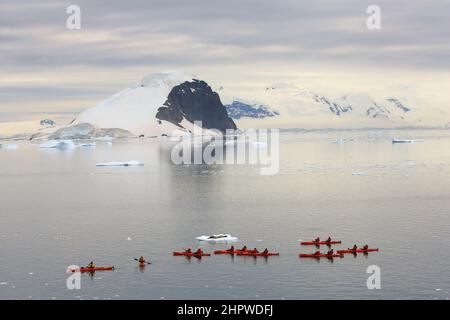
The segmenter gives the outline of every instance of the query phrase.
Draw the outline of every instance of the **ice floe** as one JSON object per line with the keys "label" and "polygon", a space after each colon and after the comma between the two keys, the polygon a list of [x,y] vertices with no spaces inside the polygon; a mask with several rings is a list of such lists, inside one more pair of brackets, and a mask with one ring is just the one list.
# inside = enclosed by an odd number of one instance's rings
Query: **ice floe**
{"label": "ice floe", "polygon": [[219,234],[215,235],[208,235],[210,236],[204,235],[200,236],[196,238],[199,241],[219,242],[230,242],[239,241],[239,239],[228,234]]}
{"label": "ice floe", "polygon": [[142,166],[145,164],[139,161],[128,161],[126,162],[112,162],[98,163],[95,165],[99,167],[114,166]]}
{"label": "ice floe", "polygon": [[76,146],[72,140],[49,140],[39,145],[40,148],[44,149],[48,149],[50,148],[55,149],[68,150],[76,148]]}
{"label": "ice floe", "polygon": [[17,150],[19,148],[18,145],[14,144],[0,144],[0,149],[9,150]]}

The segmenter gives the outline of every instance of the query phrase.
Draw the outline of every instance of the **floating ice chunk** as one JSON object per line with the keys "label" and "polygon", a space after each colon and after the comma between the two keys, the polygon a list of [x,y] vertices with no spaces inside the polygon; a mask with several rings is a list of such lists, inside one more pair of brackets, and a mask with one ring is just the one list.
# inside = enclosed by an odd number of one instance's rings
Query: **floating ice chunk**
{"label": "floating ice chunk", "polygon": [[352,175],[355,176],[366,176],[369,174],[362,172],[353,172]]}
{"label": "floating ice chunk", "polygon": [[39,147],[44,149],[49,148],[59,149],[63,150],[67,150],[76,148],[76,146],[72,140],[49,140],[49,141],[42,143]]}
{"label": "floating ice chunk", "polygon": [[99,167],[110,166],[141,166],[145,165],[141,162],[137,161],[129,161],[127,162],[112,162],[102,163],[98,163],[95,165]]}
{"label": "floating ice chunk", "polygon": [[128,238],[125,240],[130,241],[133,239],[131,237],[126,237]]}
{"label": "floating ice chunk", "polygon": [[79,145],[80,147],[87,148],[95,148],[96,146],[96,142],[90,142],[86,143],[83,143]]}
{"label": "floating ice chunk", "polygon": [[208,235],[210,236],[203,235],[196,238],[199,241],[220,242],[234,242],[239,241],[239,239],[228,234],[218,234],[216,235]]}
{"label": "floating ice chunk", "polygon": [[13,144],[0,144],[0,149],[11,150],[17,150],[19,147],[17,145]]}
{"label": "floating ice chunk", "polygon": [[404,143],[414,143],[423,142],[423,140],[421,139],[399,139],[393,138],[392,141],[393,144]]}

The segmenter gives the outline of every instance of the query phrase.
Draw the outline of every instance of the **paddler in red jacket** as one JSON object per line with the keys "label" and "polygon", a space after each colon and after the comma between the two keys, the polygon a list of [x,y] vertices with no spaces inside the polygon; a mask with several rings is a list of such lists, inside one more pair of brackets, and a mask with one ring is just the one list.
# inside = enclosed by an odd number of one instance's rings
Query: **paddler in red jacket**
{"label": "paddler in red jacket", "polygon": [[328,243],[332,241],[331,237],[328,237],[326,241],[327,243],[328,241]]}
{"label": "paddler in red jacket", "polygon": [[203,254],[203,252],[201,248],[200,248],[194,253],[199,255]]}
{"label": "paddler in red jacket", "polygon": [[321,254],[320,250],[319,250],[315,252],[314,255],[317,256]]}
{"label": "paddler in red jacket", "polygon": [[356,251],[357,250],[357,246],[355,243],[354,245],[351,249],[352,251]]}
{"label": "paddler in red jacket", "polygon": [[362,249],[365,251],[366,251],[370,248],[369,247],[366,243],[366,245],[364,245]]}

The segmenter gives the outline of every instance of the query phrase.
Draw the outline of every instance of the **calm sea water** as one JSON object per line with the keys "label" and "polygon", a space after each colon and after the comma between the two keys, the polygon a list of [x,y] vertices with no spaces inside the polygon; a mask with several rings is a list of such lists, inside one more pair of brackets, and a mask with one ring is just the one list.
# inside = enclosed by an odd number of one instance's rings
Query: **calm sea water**
{"label": "calm sea water", "polygon": [[[257,167],[245,165],[204,165],[178,166],[170,163],[168,143],[146,140],[115,141],[111,147],[98,141],[96,149],[78,149],[72,152],[41,150],[35,144],[21,143],[18,151],[0,150],[0,299],[319,299],[446,299],[450,297],[449,247],[450,243],[450,133],[446,131],[412,131],[283,132],[281,137],[279,174],[272,176],[261,176]],[[262,258],[219,256],[191,260],[170,255],[172,251],[200,245],[194,237],[214,233],[230,233],[240,238],[245,245],[281,252],[279,257]],[[299,259],[298,254],[312,252],[314,248],[299,245],[299,240],[329,236],[343,240],[342,249],[355,244],[381,248],[380,252],[334,260]],[[81,275],[81,290],[67,290],[65,268],[71,264],[83,265],[92,260],[99,265],[116,265],[116,271]],[[381,268],[381,290],[368,290],[366,268],[374,264]],[[96,162],[139,160],[145,163],[142,168],[96,168]],[[392,145],[392,136],[403,138],[423,138],[421,143]],[[138,268],[132,258],[146,256],[153,264],[143,269]],[[227,246],[202,244],[203,250],[212,251]],[[338,138],[349,139],[343,144],[331,143]]]}

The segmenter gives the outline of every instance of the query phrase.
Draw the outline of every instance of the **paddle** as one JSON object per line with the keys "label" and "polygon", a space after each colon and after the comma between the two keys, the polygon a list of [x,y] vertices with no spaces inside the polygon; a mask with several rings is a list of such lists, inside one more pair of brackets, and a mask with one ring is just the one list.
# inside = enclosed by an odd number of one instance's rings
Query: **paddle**
{"label": "paddle", "polygon": [[[135,258],[134,259],[134,260],[139,262],[139,259]],[[144,262],[150,265],[152,263],[148,262]]]}

